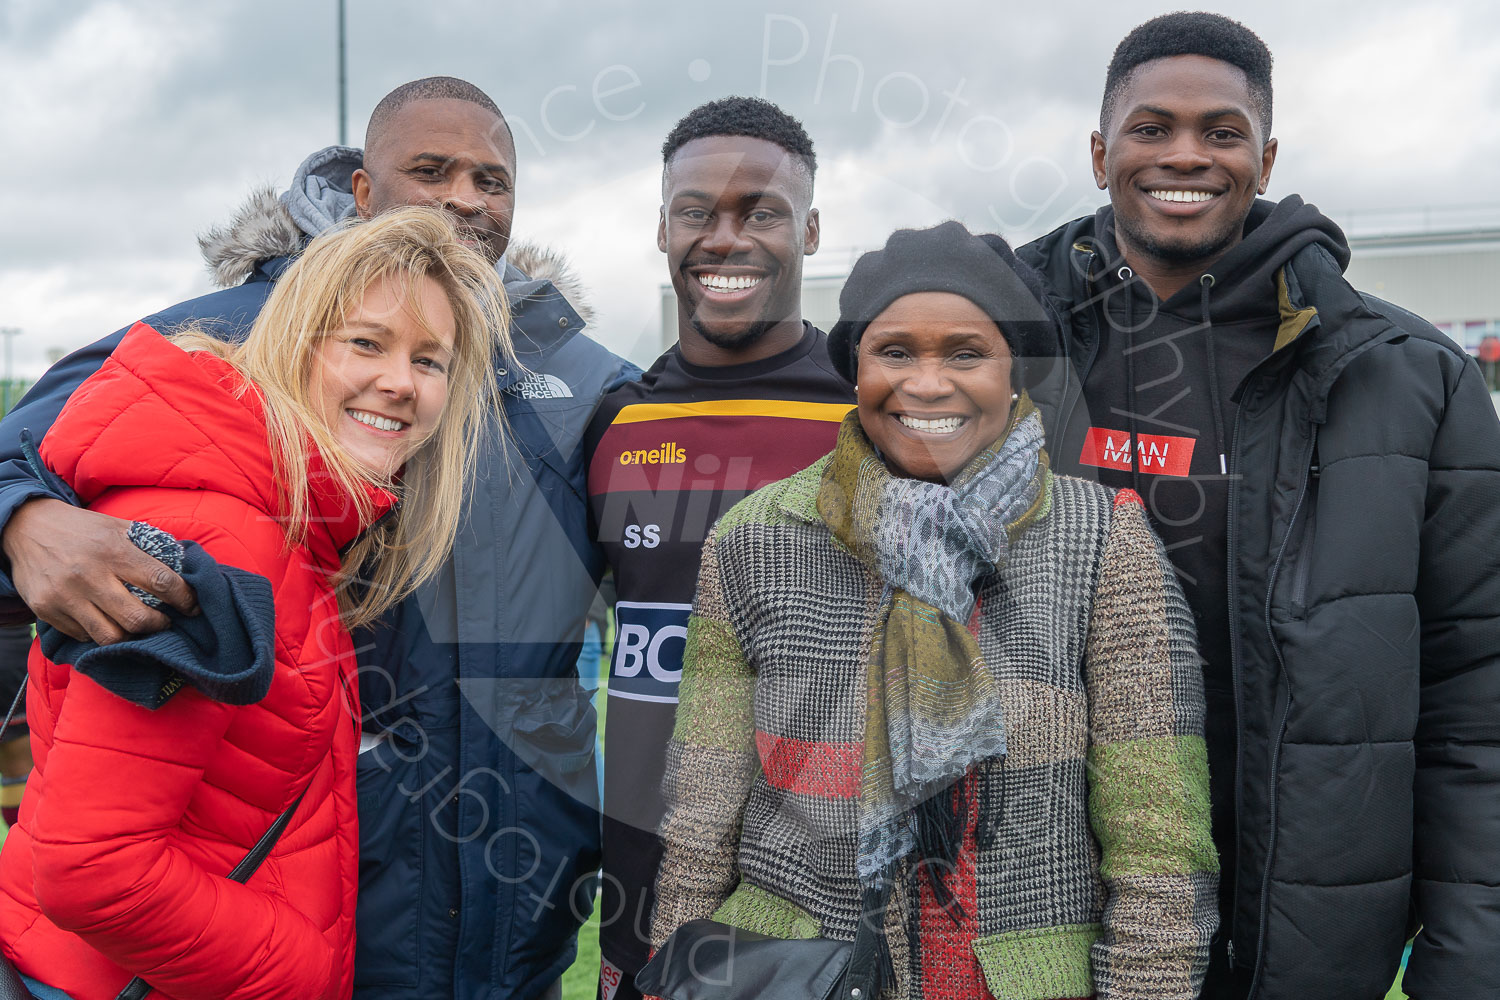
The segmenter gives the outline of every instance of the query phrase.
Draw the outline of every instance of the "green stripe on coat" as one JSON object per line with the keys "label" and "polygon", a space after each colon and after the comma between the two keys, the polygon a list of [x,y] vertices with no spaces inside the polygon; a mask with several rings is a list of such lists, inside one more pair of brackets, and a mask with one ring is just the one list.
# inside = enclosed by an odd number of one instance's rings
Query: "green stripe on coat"
{"label": "green stripe on coat", "polygon": [[752,883],[741,883],[713,916],[715,920],[743,930],[785,940],[809,940],[820,936],[821,927],[816,918],[799,906]]}
{"label": "green stripe on coat", "polygon": [[1195,871],[1218,872],[1218,859],[1210,834],[1207,760],[1204,742],[1200,736],[1176,736],[1092,745],[1087,756],[1091,775],[1089,800],[1102,850],[1101,877],[1106,878],[1159,874],[1185,874]]}

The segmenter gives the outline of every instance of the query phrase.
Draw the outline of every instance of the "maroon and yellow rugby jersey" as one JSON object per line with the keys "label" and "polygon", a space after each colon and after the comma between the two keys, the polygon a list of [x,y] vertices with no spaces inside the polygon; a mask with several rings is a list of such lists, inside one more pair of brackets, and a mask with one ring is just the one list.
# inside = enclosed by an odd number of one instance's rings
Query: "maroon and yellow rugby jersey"
{"label": "maroon and yellow rugby jersey", "polygon": [[653,884],[660,855],[655,833],[663,811],[660,789],[666,745],[672,731],[688,619],[697,579],[703,541],[718,518],[746,494],[806,467],[833,449],[839,423],[853,405],[853,388],[831,367],[824,334],[807,324],[800,342],[784,353],[740,366],[703,367],[687,363],[674,345],[639,381],[621,387],[605,397],[587,432],[589,504],[597,537],[614,573],[618,596],[615,644],[611,660],[606,715],[604,866],[601,944],[606,959],[630,978],[645,960]]}

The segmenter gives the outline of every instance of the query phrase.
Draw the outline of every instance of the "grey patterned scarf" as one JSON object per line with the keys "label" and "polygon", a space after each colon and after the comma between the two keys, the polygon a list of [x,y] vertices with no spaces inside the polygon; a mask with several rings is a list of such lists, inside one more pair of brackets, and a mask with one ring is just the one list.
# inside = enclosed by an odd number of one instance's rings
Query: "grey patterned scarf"
{"label": "grey patterned scarf", "polygon": [[998,690],[966,625],[975,610],[975,583],[1006,564],[1011,539],[1044,512],[1047,465],[1040,414],[1024,393],[1015,405],[1004,437],[974,457],[950,486],[893,476],[874,450],[853,412],[846,418],[819,490],[818,511],[835,536],[886,582],[887,594],[871,653],[860,810],[859,876],[867,883],[889,875],[896,863],[919,847],[952,859],[951,829],[942,846],[926,844],[922,829],[935,826],[918,815],[918,806],[935,799],[945,807],[949,788],[977,762],[1006,754],[1005,730]]}

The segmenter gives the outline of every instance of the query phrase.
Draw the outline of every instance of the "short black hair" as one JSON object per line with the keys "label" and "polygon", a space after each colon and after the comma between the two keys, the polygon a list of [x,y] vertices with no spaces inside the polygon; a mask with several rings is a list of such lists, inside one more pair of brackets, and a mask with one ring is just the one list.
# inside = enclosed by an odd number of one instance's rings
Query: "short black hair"
{"label": "short black hair", "polygon": [[1158,16],[1136,27],[1118,45],[1108,67],[1100,119],[1100,132],[1108,136],[1120,94],[1136,69],[1146,62],[1181,55],[1199,55],[1229,63],[1242,71],[1247,78],[1249,93],[1262,132],[1261,141],[1269,141],[1272,118],[1272,55],[1263,40],[1243,24],[1216,13],[1179,11]]}
{"label": "short black hair", "polygon": [[422,100],[456,100],[469,102],[483,108],[496,116],[504,128],[507,138],[514,148],[513,136],[503,114],[493,100],[478,87],[464,80],[447,76],[434,76],[416,80],[400,85],[381,99],[372,113],[366,130],[365,147],[367,151],[376,145],[394,116],[410,103]]}
{"label": "short black hair", "polygon": [[771,142],[797,157],[806,168],[810,177],[816,173],[816,158],[812,141],[801,123],[772,102],[756,97],[731,96],[700,105],[679,120],[667,136],[662,146],[663,163],[667,165],[682,146],[696,139],[719,136],[745,136]]}

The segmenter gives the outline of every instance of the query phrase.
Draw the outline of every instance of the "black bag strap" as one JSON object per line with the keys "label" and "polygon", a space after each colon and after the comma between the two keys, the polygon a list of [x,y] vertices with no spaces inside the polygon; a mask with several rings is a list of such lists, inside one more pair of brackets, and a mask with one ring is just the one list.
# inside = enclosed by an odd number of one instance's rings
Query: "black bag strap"
{"label": "black bag strap", "polygon": [[890,959],[885,940],[884,923],[891,890],[887,881],[878,886],[866,886],[862,893],[861,914],[844,980],[836,996],[836,1000],[876,1000],[887,976]]}
{"label": "black bag strap", "polygon": [[[227,877],[231,880],[241,883],[247,882],[269,854],[285,830],[306,793],[305,788],[303,793],[283,812],[276,819],[251,848],[244,858],[231,870]],[[143,1000],[152,991],[150,985],[137,976],[117,995],[116,1000]]]}
{"label": "black bag strap", "polygon": [[3,737],[24,697],[26,691],[28,678],[23,676],[20,686],[3,720],[0,724],[0,741],[3,741]]}
{"label": "black bag strap", "polygon": [[306,788],[303,793],[275,820],[246,855],[227,876],[231,880],[241,883],[246,883],[269,854],[285,830],[306,793]]}
{"label": "black bag strap", "polygon": [[[306,793],[305,789],[294,802],[276,818],[244,857],[231,871],[227,877],[234,882],[245,883],[252,876],[272,850],[289,824]],[[143,1000],[152,989],[141,977],[136,977],[118,994],[116,1000]],[[27,684],[24,678],[0,726],[0,740],[8,728],[25,694]],[[6,970],[0,967],[0,1000],[5,1000],[7,988],[14,977],[14,970],[11,966],[9,978],[5,974]]]}
{"label": "black bag strap", "polygon": [[[280,839],[306,793],[306,789],[280,814],[227,876],[231,880],[244,884],[253,875]],[[137,976],[118,994],[116,1000],[143,1000],[151,992],[151,986]],[[12,966],[6,961],[0,971],[0,1000],[4,1000],[11,995],[8,990],[19,981]],[[27,685],[24,679],[0,726],[0,738],[2,738],[23,698]],[[19,996],[29,996],[29,993],[23,993]]]}

